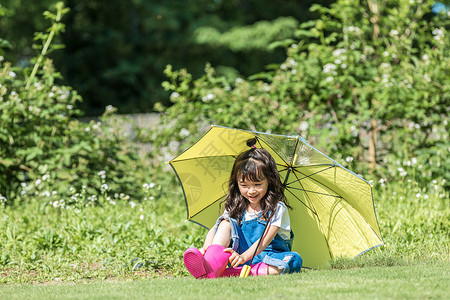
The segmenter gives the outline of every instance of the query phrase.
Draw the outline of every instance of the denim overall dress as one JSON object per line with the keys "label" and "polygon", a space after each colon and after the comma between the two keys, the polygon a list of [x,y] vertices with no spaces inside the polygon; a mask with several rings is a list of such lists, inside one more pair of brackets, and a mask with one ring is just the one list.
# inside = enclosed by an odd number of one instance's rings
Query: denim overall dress
{"label": "denim overall dress", "polygon": [[[277,234],[269,245],[261,253],[254,257],[252,264],[263,262],[267,264],[283,270],[281,274],[299,272],[302,265],[302,258],[297,252],[291,252],[294,235],[291,229],[289,240],[285,240]],[[221,216],[217,221],[215,226],[216,230],[221,221],[225,219],[229,220],[231,227],[231,240],[230,247],[239,254],[241,254],[251,247],[261,237],[266,225],[266,221],[261,218],[257,218],[246,221],[241,221],[240,226],[235,219]],[[244,264],[249,265],[251,261],[248,261]]]}

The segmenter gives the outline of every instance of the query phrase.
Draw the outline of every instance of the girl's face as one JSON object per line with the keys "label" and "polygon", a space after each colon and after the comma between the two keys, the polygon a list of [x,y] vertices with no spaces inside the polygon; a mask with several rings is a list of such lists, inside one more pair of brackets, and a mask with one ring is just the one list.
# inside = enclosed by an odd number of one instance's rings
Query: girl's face
{"label": "girl's face", "polygon": [[268,188],[268,180],[265,178],[260,181],[252,181],[248,179],[240,178],[238,181],[239,190],[242,196],[243,196],[249,201],[251,206],[254,207],[255,205],[258,206],[261,200],[267,192]]}

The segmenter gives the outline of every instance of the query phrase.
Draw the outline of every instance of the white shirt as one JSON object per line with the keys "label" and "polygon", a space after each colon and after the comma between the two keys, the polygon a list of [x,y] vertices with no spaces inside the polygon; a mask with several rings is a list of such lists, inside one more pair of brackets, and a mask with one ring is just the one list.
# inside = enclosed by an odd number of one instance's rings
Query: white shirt
{"label": "white shirt", "polygon": [[[280,228],[277,234],[282,238],[286,240],[290,239],[290,220],[288,211],[286,206],[283,202],[279,201],[276,209],[275,214],[270,220],[269,225],[274,225]],[[263,211],[260,211],[255,214],[251,214],[246,211],[244,211],[243,221],[249,221],[260,217]],[[228,218],[229,216],[228,212],[225,210],[222,217]]]}

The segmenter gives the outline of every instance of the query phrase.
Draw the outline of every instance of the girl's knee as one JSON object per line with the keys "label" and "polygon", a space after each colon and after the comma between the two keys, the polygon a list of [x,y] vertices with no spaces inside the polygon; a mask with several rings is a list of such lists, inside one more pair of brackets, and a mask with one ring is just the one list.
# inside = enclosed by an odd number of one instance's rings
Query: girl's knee
{"label": "girl's knee", "polygon": [[302,259],[300,255],[298,253],[294,252],[293,251],[293,256],[288,263],[290,268],[290,272],[299,272],[302,266]]}

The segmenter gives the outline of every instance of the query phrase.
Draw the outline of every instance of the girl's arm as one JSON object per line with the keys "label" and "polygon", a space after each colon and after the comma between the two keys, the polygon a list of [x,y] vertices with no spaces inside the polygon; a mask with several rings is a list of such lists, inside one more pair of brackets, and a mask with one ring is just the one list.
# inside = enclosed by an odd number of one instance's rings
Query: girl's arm
{"label": "girl's arm", "polygon": [[204,255],[205,252],[209,245],[211,245],[214,237],[214,227],[212,227],[207,234],[205,241],[202,248],[199,249],[200,252]]}
{"label": "girl's arm", "polygon": [[[250,260],[255,252],[255,250],[258,245],[259,240],[257,240],[252,246],[243,253],[239,255],[239,254],[230,248],[225,249],[224,252],[228,252],[232,253],[229,260],[231,267],[236,267]],[[272,241],[278,232],[280,227],[272,225],[271,224],[263,237],[255,256],[262,252]]]}

